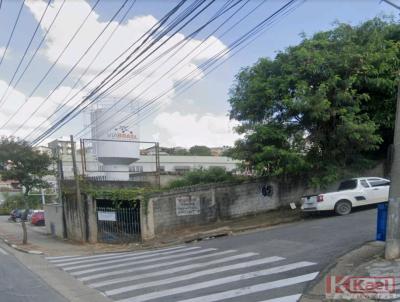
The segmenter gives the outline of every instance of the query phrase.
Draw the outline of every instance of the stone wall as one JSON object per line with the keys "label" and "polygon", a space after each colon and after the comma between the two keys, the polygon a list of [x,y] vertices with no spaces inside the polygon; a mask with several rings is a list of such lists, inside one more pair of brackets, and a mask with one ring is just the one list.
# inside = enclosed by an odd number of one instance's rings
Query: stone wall
{"label": "stone wall", "polygon": [[45,221],[46,229],[47,233],[57,237],[62,239],[64,234],[62,212],[62,208],[61,204],[46,204],[44,207],[45,217]]}
{"label": "stone wall", "polygon": [[[149,239],[155,236],[168,232],[185,228],[213,223],[221,219],[229,219],[267,211],[278,208],[280,204],[279,201],[279,189],[277,184],[263,180],[257,180],[257,181],[238,184],[220,184],[193,186],[174,190],[152,197],[148,202],[146,214],[143,210],[142,217],[142,235],[143,239]],[[271,190],[271,196],[264,196],[262,193],[263,186],[268,186]]]}

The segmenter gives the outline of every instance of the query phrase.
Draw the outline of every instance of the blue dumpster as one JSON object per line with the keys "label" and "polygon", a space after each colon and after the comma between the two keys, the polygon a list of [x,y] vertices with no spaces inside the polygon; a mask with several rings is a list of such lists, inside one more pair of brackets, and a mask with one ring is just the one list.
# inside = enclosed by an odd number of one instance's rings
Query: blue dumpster
{"label": "blue dumpster", "polygon": [[379,241],[385,241],[386,239],[387,218],[388,214],[388,202],[386,202],[378,204],[377,209],[378,209],[377,214],[377,225],[376,240]]}

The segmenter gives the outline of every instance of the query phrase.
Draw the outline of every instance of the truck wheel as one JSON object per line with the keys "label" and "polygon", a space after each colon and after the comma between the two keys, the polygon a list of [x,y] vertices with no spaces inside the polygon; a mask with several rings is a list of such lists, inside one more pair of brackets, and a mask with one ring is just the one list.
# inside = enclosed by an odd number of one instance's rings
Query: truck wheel
{"label": "truck wheel", "polygon": [[339,215],[347,215],[351,212],[352,208],[351,202],[350,202],[347,200],[340,200],[342,201],[338,201],[335,206],[335,213],[337,213]]}

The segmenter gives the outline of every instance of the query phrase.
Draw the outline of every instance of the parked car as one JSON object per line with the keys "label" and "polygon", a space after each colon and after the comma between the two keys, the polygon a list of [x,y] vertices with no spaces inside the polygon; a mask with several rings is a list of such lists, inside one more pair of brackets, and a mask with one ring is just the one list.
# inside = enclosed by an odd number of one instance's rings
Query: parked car
{"label": "parked car", "polygon": [[27,218],[27,221],[31,222],[32,218],[32,216],[33,214],[38,212],[43,210],[29,210]]}
{"label": "parked car", "polygon": [[388,201],[390,182],[388,179],[373,177],[364,177],[362,178],[356,178],[345,180],[341,182],[337,191],[333,192],[316,195],[306,196],[302,197],[302,204],[301,209],[305,212],[328,211],[334,211],[340,215],[346,215],[350,213],[353,207],[368,205]]}
{"label": "parked car", "polygon": [[10,221],[17,222],[21,221],[24,215],[25,211],[25,209],[15,209],[11,211],[10,216],[8,219]]}
{"label": "parked car", "polygon": [[45,222],[44,211],[36,211],[38,212],[34,212],[31,217],[31,224],[38,226],[44,226],[45,224]]}

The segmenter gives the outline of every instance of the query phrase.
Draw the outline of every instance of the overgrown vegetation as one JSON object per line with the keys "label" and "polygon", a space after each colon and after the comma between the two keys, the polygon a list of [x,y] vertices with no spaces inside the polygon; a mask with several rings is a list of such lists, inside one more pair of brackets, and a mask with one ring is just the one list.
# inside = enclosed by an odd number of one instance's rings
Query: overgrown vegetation
{"label": "overgrown vegetation", "polygon": [[170,182],[166,189],[170,189],[187,186],[195,185],[200,184],[217,183],[221,182],[238,181],[243,179],[238,176],[236,176],[231,173],[220,167],[211,167],[208,169],[199,169],[188,172],[184,175],[182,179],[180,179]]}
{"label": "overgrown vegetation", "polygon": [[339,24],[333,30],[317,33],[312,38],[303,37],[303,41],[297,46],[290,47],[277,55],[275,59],[262,58],[254,66],[245,68],[236,76],[236,81],[230,92],[231,118],[238,120],[241,124],[236,131],[244,137],[236,142],[235,147],[228,153],[235,158],[244,160],[247,166],[260,175],[273,176],[281,178],[298,177],[306,179],[315,186],[329,183],[341,177],[344,171],[357,171],[371,166],[375,160],[386,158],[388,146],[392,143],[397,86],[400,66],[400,25],[392,20],[375,18],[358,26]]}

